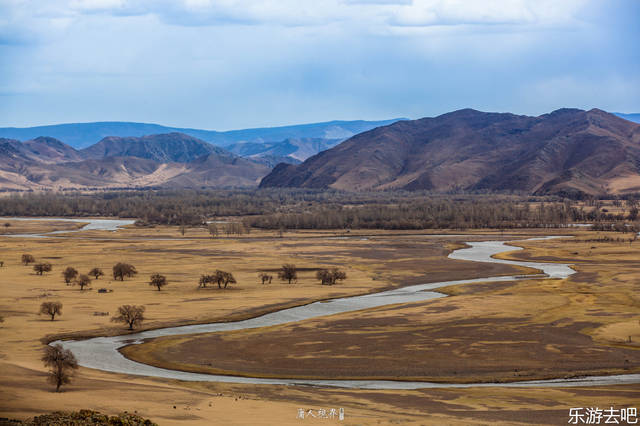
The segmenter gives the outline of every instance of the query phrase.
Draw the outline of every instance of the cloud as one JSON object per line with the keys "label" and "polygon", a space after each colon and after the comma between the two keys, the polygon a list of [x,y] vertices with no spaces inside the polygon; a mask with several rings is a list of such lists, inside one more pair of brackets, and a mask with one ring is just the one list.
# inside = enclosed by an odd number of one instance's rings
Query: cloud
{"label": "cloud", "polygon": [[[640,55],[636,45],[640,35],[633,17],[637,16],[638,3],[613,0],[614,7],[598,1],[502,0],[471,1],[449,0],[69,0],[0,0],[0,121],[0,125],[24,125],[76,121],[127,120],[160,122],[172,125],[224,129],[345,118],[422,117],[464,107],[538,114],[556,106],[595,106],[599,101],[616,110],[639,109],[637,83]],[[598,89],[598,81],[607,82],[603,89]]]}

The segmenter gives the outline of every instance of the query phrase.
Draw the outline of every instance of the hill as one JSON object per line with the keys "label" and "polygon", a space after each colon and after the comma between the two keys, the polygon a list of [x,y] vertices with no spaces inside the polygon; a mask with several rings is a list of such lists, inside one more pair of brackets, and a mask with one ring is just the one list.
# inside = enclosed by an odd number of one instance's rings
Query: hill
{"label": "hill", "polygon": [[538,117],[523,116],[506,113],[489,113],[465,109],[432,118],[398,122],[357,135],[337,146],[312,157],[299,165],[280,164],[262,180],[261,187],[332,188],[350,190],[377,190],[394,189],[448,191],[516,191],[537,194],[594,194],[640,192],[640,125],[600,110],[561,109]]}
{"label": "hill", "polygon": [[196,138],[180,133],[170,133],[137,137],[108,137],[93,145],[80,151],[86,158],[97,159],[114,156],[121,157],[135,157],[154,160],[160,162],[190,162],[199,157],[214,153],[223,154],[224,150]]}

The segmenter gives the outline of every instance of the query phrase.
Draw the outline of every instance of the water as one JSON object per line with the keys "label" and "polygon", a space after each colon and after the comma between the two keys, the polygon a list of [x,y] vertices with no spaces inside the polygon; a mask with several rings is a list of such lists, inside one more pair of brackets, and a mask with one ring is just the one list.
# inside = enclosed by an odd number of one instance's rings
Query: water
{"label": "water", "polygon": [[46,233],[30,234],[5,234],[0,236],[19,238],[44,238],[54,236],[58,234],[76,233],[77,232],[93,230],[106,231],[115,231],[120,227],[133,224],[136,220],[118,219],[95,219],[83,218],[79,219],[73,218],[53,218],[49,217],[37,218],[9,217],[3,217],[2,220],[23,221],[35,221],[46,220],[63,222],[84,223],[88,223],[81,228],[73,230],[66,230],[54,231]]}

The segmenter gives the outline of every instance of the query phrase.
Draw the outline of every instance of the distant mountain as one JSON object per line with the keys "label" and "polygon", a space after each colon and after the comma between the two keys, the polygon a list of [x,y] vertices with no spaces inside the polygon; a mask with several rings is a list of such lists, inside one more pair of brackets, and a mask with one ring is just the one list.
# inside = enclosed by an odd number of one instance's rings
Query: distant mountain
{"label": "distant mountain", "polygon": [[300,162],[320,152],[330,148],[336,145],[342,141],[341,139],[303,138],[288,138],[280,142],[267,142],[263,143],[251,142],[241,142],[225,147],[230,151],[240,156],[256,158],[268,156],[275,157],[289,157]]}
{"label": "distant mountain", "polygon": [[174,133],[166,135],[154,135],[138,138],[106,138],[92,147],[79,151],[52,138],[38,138],[32,141],[22,142],[10,139],[0,139],[0,190],[23,190],[117,188],[162,187],[180,188],[185,187],[256,187],[260,180],[272,168],[267,165],[239,157],[223,149],[186,135]]}
{"label": "distant mountain", "polygon": [[108,137],[93,145],[80,151],[87,158],[98,159],[115,156],[120,157],[135,157],[149,159],[159,162],[190,162],[200,157],[213,153],[223,154],[227,151],[195,138],[181,133],[171,133],[138,137]]}
{"label": "distant mountain", "polygon": [[43,136],[48,136],[61,140],[77,149],[87,147],[109,136],[122,137],[139,137],[156,134],[183,133],[219,146],[225,146],[240,142],[279,142],[289,138],[314,138],[343,140],[363,131],[369,130],[376,127],[390,124],[401,119],[377,121],[335,121],[307,124],[265,128],[246,129],[221,132],[209,130],[170,127],[154,124],[126,122],[105,122],[64,124],[19,128],[12,127],[0,128],[0,138],[9,138],[23,141]]}
{"label": "distant mountain", "polygon": [[629,114],[623,113],[613,113],[617,116],[636,123],[640,123],[640,113],[633,113]]}
{"label": "distant mountain", "polygon": [[600,110],[561,109],[538,117],[520,116],[506,113],[487,113],[466,109],[431,118],[399,122],[362,133],[297,165],[280,164],[262,180],[261,187],[332,188],[350,190],[378,190],[391,189],[448,191],[456,190],[519,191],[535,194],[594,194],[640,192],[640,125],[636,124]]}

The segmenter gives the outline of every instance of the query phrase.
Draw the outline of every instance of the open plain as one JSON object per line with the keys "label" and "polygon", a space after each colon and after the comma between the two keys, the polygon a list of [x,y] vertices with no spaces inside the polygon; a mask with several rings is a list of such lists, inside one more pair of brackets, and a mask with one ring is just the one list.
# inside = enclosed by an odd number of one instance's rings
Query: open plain
{"label": "open plain", "polygon": [[[329,423],[333,420],[297,418],[298,410],[344,408],[346,416],[342,424],[567,423],[569,407],[638,407],[640,392],[632,386],[549,388],[519,388],[483,387],[387,391],[292,386],[191,383],[118,374],[80,368],[73,382],[58,393],[45,380],[46,370],[40,360],[44,344],[58,338],[126,334],[126,327],[109,321],[121,304],[137,304],[146,306],[144,329],[247,318],[271,311],[330,298],[369,293],[412,284],[533,272],[520,267],[447,259],[447,254],[467,241],[517,239],[550,234],[573,235],[565,239],[519,242],[525,250],[504,255],[509,258],[571,263],[578,273],[565,280],[538,279],[513,282],[471,284],[440,289],[451,297],[417,303],[388,306],[263,329],[158,339],[122,350],[129,357],[173,369],[269,377],[377,378],[450,382],[498,382],[584,375],[640,372],[640,297],[640,243],[629,241],[629,234],[599,233],[575,229],[480,232],[431,234],[414,232],[356,231],[275,233],[257,230],[248,235],[211,238],[204,228],[187,229],[184,236],[177,227],[129,227],[115,232],[85,231],[46,238],[0,237],[0,303],[2,347],[0,351],[0,417],[22,419],[53,410],[91,408],[107,413],[136,412],[161,424],[280,424]],[[4,232],[17,234],[77,229],[77,224],[49,221],[24,223],[8,220]],[[66,285],[60,272],[69,265],[84,273],[97,266],[107,273],[86,290]],[[239,282],[226,289],[198,288],[199,276],[217,269],[231,271]],[[276,279],[262,286],[257,273],[275,273],[284,262],[297,264],[299,280],[291,285]],[[321,286],[314,276],[317,269],[336,266],[347,271],[347,280],[334,286]],[[24,252],[53,265],[53,271],[40,277],[19,261]],[[121,282],[110,277],[111,265],[124,261],[135,265],[139,275]],[[62,315],[52,321],[36,312],[43,301],[62,301]],[[165,274],[170,284],[160,291],[148,285],[150,274]],[[603,236],[621,237],[626,241],[609,241]]]}

